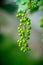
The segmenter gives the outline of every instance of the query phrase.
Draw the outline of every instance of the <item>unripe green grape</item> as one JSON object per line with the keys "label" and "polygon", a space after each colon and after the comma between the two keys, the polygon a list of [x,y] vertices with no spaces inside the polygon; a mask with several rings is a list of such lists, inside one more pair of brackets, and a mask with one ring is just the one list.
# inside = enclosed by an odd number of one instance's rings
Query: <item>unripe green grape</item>
{"label": "unripe green grape", "polygon": [[23,20],[26,21],[26,17],[24,17]]}
{"label": "unripe green grape", "polygon": [[24,15],[22,12],[21,16],[23,17]]}
{"label": "unripe green grape", "polygon": [[25,41],[27,40],[23,39],[23,43],[27,42]]}
{"label": "unripe green grape", "polygon": [[20,12],[18,15],[21,16]]}
{"label": "unripe green grape", "polygon": [[24,31],[22,29],[21,33],[24,34]]}
{"label": "unripe green grape", "polygon": [[19,17],[18,13],[16,16],[17,17]]}
{"label": "unripe green grape", "polygon": [[22,44],[17,45],[20,47],[21,45]]}
{"label": "unripe green grape", "polygon": [[28,26],[28,30],[31,30],[31,26]]}
{"label": "unripe green grape", "polygon": [[18,17],[22,15],[20,13],[15,16]]}
{"label": "unripe green grape", "polygon": [[23,30],[21,27],[20,29],[21,33]]}
{"label": "unripe green grape", "polygon": [[20,27],[18,27],[18,30],[20,30]]}
{"label": "unripe green grape", "polygon": [[22,40],[20,40],[18,45],[21,46],[22,44]]}
{"label": "unripe green grape", "polygon": [[23,12],[19,9],[18,12],[19,13]]}
{"label": "unripe green grape", "polygon": [[27,29],[26,32],[27,33],[29,33],[31,31]]}
{"label": "unripe green grape", "polygon": [[26,21],[28,26],[29,24],[30,26],[30,22]]}
{"label": "unripe green grape", "polygon": [[17,40],[17,42],[18,44],[20,40]]}
{"label": "unripe green grape", "polygon": [[24,47],[20,47],[22,48],[19,50],[23,51],[24,49]]}
{"label": "unripe green grape", "polygon": [[23,39],[25,37],[23,36],[22,35],[20,39]]}
{"label": "unripe green grape", "polygon": [[18,32],[21,32],[21,29],[19,29]]}
{"label": "unripe green grape", "polygon": [[26,47],[23,51],[24,52],[28,51],[27,50]]}
{"label": "unripe green grape", "polygon": [[22,44],[22,42],[19,42],[18,46],[19,44],[19,48]]}
{"label": "unripe green grape", "polygon": [[24,5],[27,3],[25,2],[20,3],[23,5]]}
{"label": "unripe green grape", "polygon": [[30,19],[28,18],[29,23],[30,21]]}
{"label": "unripe green grape", "polygon": [[24,36],[24,33],[22,33],[22,36]]}
{"label": "unripe green grape", "polygon": [[22,43],[22,39],[20,39],[19,43]]}
{"label": "unripe green grape", "polygon": [[24,22],[24,27],[26,24],[26,22]]}
{"label": "unripe green grape", "polygon": [[20,19],[20,22],[23,22],[23,19]]}
{"label": "unripe green grape", "polygon": [[27,35],[26,40],[30,39],[30,36],[28,36]]}
{"label": "unripe green grape", "polygon": [[28,37],[30,34],[30,32],[28,32],[27,35]]}
{"label": "unripe green grape", "polygon": [[28,44],[26,43],[25,42],[24,47],[28,47]]}
{"label": "unripe green grape", "polygon": [[25,13],[26,13],[26,10],[22,11]]}
{"label": "unripe green grape", "polygon": [[22,23],[20,23],[20,26],[22,26]]}
{"label": "unripe green grape", "polygon": [[22,36],[22,34],[20,33],[17,35]]}

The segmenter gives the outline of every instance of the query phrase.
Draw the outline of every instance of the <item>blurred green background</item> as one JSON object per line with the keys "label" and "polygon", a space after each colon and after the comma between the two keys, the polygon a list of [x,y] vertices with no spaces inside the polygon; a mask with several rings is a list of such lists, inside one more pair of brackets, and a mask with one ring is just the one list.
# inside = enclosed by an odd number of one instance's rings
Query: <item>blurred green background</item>
{"label": "blurred green background", "polygon": [[[32,51],[24,53],[20,51],[20,48],[18,47],[17,40],[18,36],[17,38],[17,29],[19,22],[18,24],[19,18],[16,18],[16,16],[18,8],[21,8],[22,10],[21,1],[24,1],[22,0],[0,0],[0,65],[43,65],[43,55],[42,53],[40,57],[35,59],[35,58],[32,57]],[[28,8],[26,6],[23,8]],[[28,0],[23,0],[26,1]],[[42,50],[43,50],[43,49],[42,48]],[[39,52],[40,52],[40,51],[39,50]],[[33,56],[34,56],[34,55],[33,54]]]}

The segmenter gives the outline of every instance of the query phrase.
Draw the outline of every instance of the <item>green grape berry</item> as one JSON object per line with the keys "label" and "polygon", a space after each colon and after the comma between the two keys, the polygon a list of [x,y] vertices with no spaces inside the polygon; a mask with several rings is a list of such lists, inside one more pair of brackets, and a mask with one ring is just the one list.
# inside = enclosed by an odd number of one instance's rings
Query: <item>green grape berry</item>
{"label": "green grape berry", "polygon": [[30,22],[27,21],[27,25],[30,25]]}
{"label": "green grape berry", "polygon": [[21,16],[23,17],[24,15],[22,12]]}
{"label": "green grape berry", "polygon": [[20,3],[23,5],[24,5],[27,3],[25,2]]}
{"label": "green grape berry", "polygon": [[24,52],[28,51],[27,50],[26,47],[23,51]]}
{"label": "green grape berry", "polygon": [[24,49],[24,47],[20,47],[22,48],[19,50],[23,51]]}
{"label": "green grape berry", "polygon": [[20,30],[20,27],[18,27],[18,30]]}
{"label": "green grape berry", "polygon": [[19,9],[18,12],[19,13],[23,12]]}
{"label": "green grape berry", "polygon": [[28,47],[28,43],[27,45],[25,42],[24,47]]}
{"label": "green grape berry", "polygon": [[23,43],[27,42],[25,41],[27,40],[23,39]]}
{"label": "green grape berry", "polygon": [[20,23],[20,26],[22,26],[22,23]]}
{"label": "green grape berry", "polygon": [[20,22],[23,22],[23,19],[20,19]]}
{"label": "green grape berry", "polygon": [[19,43],[19,40],[17,40],[17,43]]}
{"label": "green grape berry", "polygon": [[21,39],[25,38],[23,37],[25,36],[21,36]]}
{"label": "green grape berry", "polygon": [[28,30],[31,30],[31,26],[28,26]]}
{"label": "green grape berry", "polygon": [[19,17],[18,13],[16,16],[17,17]]}
{"label": "green grape berry", "polygon": [[28,36],[27,35],[26,40],[30,39],[30,36]]}
{"label": "green grape berry", "polygon": [[26,17],[24,17],[23,20],[26,21]]}

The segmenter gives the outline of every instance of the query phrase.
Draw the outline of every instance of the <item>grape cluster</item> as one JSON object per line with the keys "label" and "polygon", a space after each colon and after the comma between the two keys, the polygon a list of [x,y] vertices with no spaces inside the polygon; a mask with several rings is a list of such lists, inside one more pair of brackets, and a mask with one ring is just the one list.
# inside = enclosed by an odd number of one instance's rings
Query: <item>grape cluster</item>
{"label": "grape cluster", "polygon": [[[24,14],[26,14],[26,10],[21,11],[23,10],[18,10],[18,14],[15,16],[20,17],[21,17],[19,26],[18,27],[18,34],[20,39],[17,40],[19,46],[21,51],[26,52],[28,50],[30,50],[28,43],[28,41],[30,38],[31,25],[29,24],[31,24],[30,19]],[[23,5],[24,5],[27,3],[25,2],[20,3]]]}
{"label": "grape cluster", "polygon": [[31,28],[30,23],[31,25],[30,20],[27,16],[26,18],[25,14],[26,10],[22,11],[23,10],[18,10],[18,14],[15,16],[19,17],[20,16],[21,17],[19,26],[18,27],[18,34],[20,38],[21,39],[17,40],[18,44],[21,48],[21,51],[26,52],[27,50],[31,50],[30,49],[27,42],[28,42],[28,39],[30,39],[30,32]]}
{"label": "grape cluster", "polygon": [[[26,15],[26,10],[28,10],[28,14],[29,12],[33,12],[33,11],[38,9],[39,7],[38,2],[36,1],[28,0],[28,2],[23,2],[20,4],[25,5],[25,3],[28,7],[28,9],[22,11],[23,10],[18,10],[18,14],[15,16],[20,17],[21,17],[19,26],[18,27],[18,34],[20,39],[17,40],[19,46],[21,50],[21,51],[26,52],[28,50],[30,50],[28,43],[28,41],[30,38],[31,25],[29,24],[31,24],[30,20]],[[41,27],[43,27],[43,22],[41,22]]]}
{"label": "grape cluster", "polygon": [[38,7],[39,7],[37,2],[33,2],[31,5],[31,11],[38,9]]}
{"label": "grape cluster", "polygon": [[39,8],[39,5],[37,1],[33,1],[29,0],[28,3],[28,9],[30,9],[30,12],[33,12]]}

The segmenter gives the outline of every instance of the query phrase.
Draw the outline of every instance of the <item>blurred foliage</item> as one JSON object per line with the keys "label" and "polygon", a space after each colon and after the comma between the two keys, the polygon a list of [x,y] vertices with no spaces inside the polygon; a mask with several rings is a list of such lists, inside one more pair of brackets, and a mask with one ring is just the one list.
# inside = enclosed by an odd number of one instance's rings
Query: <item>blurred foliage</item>
{"label": "blurred foliage", "polygon": [[39,59],[35,60],[31,59],[31,61],[27,53],[24,53],[19,50],[16,40],[15,41],[11,35],[6,35],[0,34],[0,64],[3,65],[43,65],[43,57]]}
{"label": "blurred foliage", "polygon": [[[5,0],[0,0],[0,8],[1,8],[9,12],[10,14],[10,12],[14,12],[18,7],[19,5],[19,8],[23,10],[26,9],[27,9],[27,5],[23,6],[21,4],[22,1],[25,2],[23,1],[28,2],[28,0],[12,0],[12,3],[7,4],[6,5]],[[33,2],[37,2],[37,4],[38,6],[34,8],[32,11],[36,10],[40,7],[37,7],[41,5],[43,5],[43,1],[41,0],[30,0]],[[14,5],[13,6],[13,4],[14,4]]]}
{"label": "blurred foliage", "polygon": [[[18,7],[16,4],[17,3],[10,3],[6,4],[5,1],[6,0],[0,0],[0,9],[3,9],[10,13],[15,11]],[[14,4],[14,5],[13,6],[13,4]]]}

